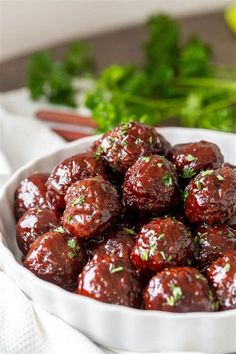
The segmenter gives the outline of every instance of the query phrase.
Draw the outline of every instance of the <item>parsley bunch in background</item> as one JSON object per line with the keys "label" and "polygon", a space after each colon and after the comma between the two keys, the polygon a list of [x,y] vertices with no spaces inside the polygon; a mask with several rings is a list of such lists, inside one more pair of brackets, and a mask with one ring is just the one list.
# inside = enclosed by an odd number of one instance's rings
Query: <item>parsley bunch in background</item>
{"label": "parsley bunch in background", "polygon": [[[213,65],[211,48],[200,39],[195,36],[189,39],[186,43],[182,45],[180,26],[174,19],[162,14],[150,18],[147,24],[148,36],[143,48],[144,52],[144,63],[142,67],[131,65],[124,66],[113,64],[100,73],[99,77],[95,79],[95,88],[86,94],[85,104],[91,110],[93,119],[97,122],[100,131],[104,132],[120,123],[134,120],[153,125],[173,117],[177,117],[183,126],[198,127],[228,131],[236,131],[236,69]],[[42,53],[32,59],[29,68],[29,87],[34,100],[44,95],[50,102],[76,106],[75,93],[72,83],[72,78],[90,70],[93,65],[92,57],[87,47],[79,44],[69,51],[62,63],[53,63],[48,53]]]}
{"label": "parsley bunch in background", "polygon": [[[135,120],[152,125],[156,125],[161,121],[174,117],[178,118],[182,125],[190,127],[201,127],[211,129],[217,129],[225,131],[236,131],[236,81],[222,80],[222,68],[217,68],[212,64],[211,49],[197,37],[190,38],[185,45],[181,45],[180,28],[176,21],[165,15],[158,15],[151,18],[148,23],[149,36],[144,46],[145,62],[143,67],[112,65],[103,71],[97,81],[95,89],[87,95],[86,104],[92,111],[94,117],[101,131],[105,131],[113,127],[120,122],[126,122],[130,120]],[[231,69],[230,75],[235,74],[236,70]]]}
{"label": "parsley bunch in background", "polygon": [[56,104],[63,104],[72,107],[77,107],[76,96],[76,92],[72,81],[74,77],[86,74],[92,71],[94,64],[90,48],[84,43],[78,42],[75,43],[68,49],[62,62],[55,62],[52,58],[51,53],[47,51],[41,52],[33,55],[28,64],[28,86],[33,100],[36,100],[42,97],[46,98],[50,102]]}

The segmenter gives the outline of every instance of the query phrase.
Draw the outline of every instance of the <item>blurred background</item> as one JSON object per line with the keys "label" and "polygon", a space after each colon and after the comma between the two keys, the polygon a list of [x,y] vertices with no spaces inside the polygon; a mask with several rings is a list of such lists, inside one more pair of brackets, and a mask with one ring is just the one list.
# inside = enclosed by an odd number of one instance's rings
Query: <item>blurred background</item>
{"label": "blurred background", "polygon": [[[236,131],[236,86],[236,9],[235,1],[219,0],[86,0],[68,1],[48,0],[1,0],[0,6],[0,105],[9,112],[38,118],[66,139],[70,140],[93,133],[95,129],[105,131],[123,120],[134,119],[153,125],[180,125],[230,131]],[[119,113],[110,84],[118,74],[123,78],[117,83],[120,90],[136,97],[144,97],[155,101],[156,107],[155,112],[146,107],[132,107],[119,96],[118,100],[126,107]],[[115,118],[111,118],[108,108],[104,106],[103,111],[94,102],[105,102],[101,92],[99,97],[97,89],[101,85],[113,95],[110,102]],[[116,63],[116,68],[109,69],[109,81],[103,71]],[[155,14],[156,18],[153,24],[148,24],[148,19]],[[161,14],[167,15],[168,21],[157,17]],[[72,72],[68,68],[68,60],[74,65]],[[163,90],[164,86],[171,87],[172,93]],[[132,74],[128,73],[127,64],[132,66]],[[108,116],[108,124],[105,124],[102,115]],[[34,57],[39,51],[44,51],[44,55]],[[94,89],[93,95],[88,98],[87,93]],[[212,109],[217,111],[217,117],[213,116]],[[212,90],[210,96],[205,97],[208,90]],[[72,44],[80,41],[76,49]],[[190,81],[189,78],[197,78],[199,81]],[[198,39],[191,42],[193,34]],[[127,116],[118,118],[119,114]],[[151,73],[155,65],[156,71]],[[218,86],[222,90],[216,92]]]}

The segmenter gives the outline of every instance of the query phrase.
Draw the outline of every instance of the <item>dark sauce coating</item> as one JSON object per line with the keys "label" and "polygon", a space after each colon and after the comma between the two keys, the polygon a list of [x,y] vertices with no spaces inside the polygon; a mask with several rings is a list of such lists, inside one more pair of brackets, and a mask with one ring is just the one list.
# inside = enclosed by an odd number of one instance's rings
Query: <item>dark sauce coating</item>
{"label": "dark sauce coating", "polygon": [[207,274],[208,280],[210,284],[213,288],[215,292],[220,304],[220,308],[223,310],[236,309],[236,252],[226,252],[222,257],[217,259],[216,261],[211,264],[207,270]]}
{"label": "dark sauce coating", "polygon": [[112,184],[100,176],[90,178],[79,181],[72,185],[73,193],[70,189],[68,192],[71,196],[68,200],[63,216],[63,225],[67,231],[78,238],[85,239],[97,236],[113,225],[121,212],[121,207],[116,189]]}
{"label": "dark sauce coating", "polygon": [[155,219],[142,227],[136,239],[135,245],[132,251],[131,258],[134,266],[142,271],[146,271],[155,272],[160,271],[166,267],[181,265],[187,265],[193,254],[193,244],[190,231],[186,228],[184,224],[176,220],[177,219],[166,217],[168,218],[161,218]]}
{"label": "dark sauce coating", "polygon": [[26,255],[30,247],[37,237],[47,232],[52,231],[61,226],[61,222],[60,218],[53,210],[46,208],[42,209],[38,208],[32,208],[27,210],[19,220],[16,226],[16,236],[18,245],[23,254]]}
{"label": "dark sauce coating", "polygon": [[124,174],[130,166],[132,166],[139,157],[154,154],[166,154],[171,145],[166,141],[164,137],[157,133],[155,129],[140,123],[134,122],[129,123],[122,123],[112,130],[103,135],[99,141],[95,143],[97,154],[103,157],[113,171],[117,172],[119,174]]}
{"label": "dark sauce coating", "polygon": [[223,167],[216,170],[208,170],[202,172],[191,181],[185,191],[185,215],[188,220],[193,223],[222,224],[234,214],[236,210],[236,175],[230,167]]}
{"label": "dark sauce coating", "polygon": [[106,240],[102,243],[98,244],[97,248],[95,250],[95,254],[98,256],[105,258],[111,258],[109,257],[118,258],[129,259],[134,243],[133,236],[134,238],[135,232],[131,229],[124,228],[122,229],[115,230],[110,232],[108,236],[108,239]]}
{"label": "dark sauce coating", "polygon": [[77,239],[68,235],[68,234],[56,232],[49,232],[38,237],[31,246],[30,250],[27,255],[23,263],[25,267],[32,271],[37,276],[42,279],[57,285],[69,291],[75,291],[77,283],[77,278],[86,262],[86,256]]}
{"label": "dark sauce coating", "polygon": [[209,312],[217,308],[217,302],[214,302],[213,295],[209,288],[207,280],[197,269],[189,267],[178,267],[166,269],[152,277],[145,289],[144,294],[144,306],[146,310],[156,310],[174,312],[196,312],[200,311]]}
{"label": "dark sauce coating", "polygon": [[81,273],[78,278],[78,286],[77,293],[106,303],[121,305],[135,308],[139,308],[141,303],[141,286],[140,281],[134,269],[128,261],[120,258],[109,258],[95,257],[90,261],[88,262]]}
{"label": "dark sauce coating", "polygon": [[171,162],[170,162],[163,157],[158,155],[154,155],[150,156],[142,157],[131,167],[130,167],[126,173],[123,188],[123,198],[124,204],[127,208],[139,213],[144,214],[162,215],[172,209],[178,204],[179,198],[179,189],[177,179],[177,175]]}
{"label": "dark sauce coating", "polygon": [[205,141],[201,141],[199,142],[182,144],[178,144],[172,147],[169,151],[167,157],[176,167],[178,174],[183,178],[190,179],[196,175],[202,170],[211,169],[216,169],[222,166],[224,158],[219,148],[216,144]]}
{"label": "dark sauce coating", "polygon": [[235,230],[236,230],[236,212],[233,216],[226,221],[227,225],[231,228]]}
{"label": "dark sauce coating", "polygon": [[64,160],[55,166],[47,182],[47,190],[53,205],[56,210],[63,210],[65,207],[65,202],[64,198],[69,187],[74,183],[79,180],[99,175],[105,175],[105,171],[103,163],[101,159],[91,152],[86,152],[75,155]]}
{"label": "dark sauce coating", "polygon": [[36,207],[44,208],[46,207],[50,207],[50,203],[47,194],[46,186],[45,185],[48,179],[49,174],[45,173],[35,173],[21,181],[15,192],[15,215],[17,221],[24,214],[26,210]]}
{"label": "dark sauce coating", "polygon": [[218,258],[225,252],[230,251],[236,251],[236,231],[228,227],[228,226],[224,224],[222,225],[205,225],[207,226],[202,225],[198,228],[197,233],[194,239],[196,246],[195,248],[196,252],[195,256],[199,267],[201,269],[205,268]]}

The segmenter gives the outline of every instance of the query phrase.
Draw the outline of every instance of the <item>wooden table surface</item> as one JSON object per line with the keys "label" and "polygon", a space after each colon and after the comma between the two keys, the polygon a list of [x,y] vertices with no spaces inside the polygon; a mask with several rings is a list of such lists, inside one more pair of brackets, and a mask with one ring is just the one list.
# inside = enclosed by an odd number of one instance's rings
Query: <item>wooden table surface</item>
{"label": "wooden table surface", "polygon": [[[141,47],[146,37],[146,30],[145,26],[141,25],[98,35],[85,39],[90,43],[94,49],[97,66],[98,71],[112,63],[119,63],[123,64],[130,63],[142,63]],[[183,18],[178,20],[182,26],[183,40],[186,40],[192,33],[196,33],[204,40],[210,44],[214,51],[214,61],[223,64],[236,65],[236,39],[226,26],[222,13],[212,13],[210,14],[200,15]],[[1,63],[0,68],[0,91],[3,92],[21,87],[26,84],[26,65],[31,53],[22,57]],[[56,59],[60,59],[70,44],[71,43],[65,43],[55,47],[51,48]],[[72,42],[80,38],[73,38]]]}

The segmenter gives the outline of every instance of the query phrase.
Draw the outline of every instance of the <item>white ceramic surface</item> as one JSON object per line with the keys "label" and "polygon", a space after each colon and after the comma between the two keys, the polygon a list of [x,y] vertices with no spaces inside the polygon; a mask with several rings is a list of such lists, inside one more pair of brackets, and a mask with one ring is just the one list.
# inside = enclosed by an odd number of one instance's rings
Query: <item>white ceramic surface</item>
{"label": "white ceramic surface", "polygon": [[[125,350],[142,352],[161,351],[198,351],[210,353],[229,353],[236,352],[236,310],[214,313],[197,313],[177,314],[155,311],[147,311],[132,309],[121,306],[111,305],[99,302],[95,300],[69,293],[54,285],[41,280],[34,275],[20,264],[20,256],[15,239],[15,223],[13,213],[13,202],[15,189],[20,180],[36,171],[49,172],[57,162],[73,154],[85,151],[96,137],[82,139],[68,145],[54,153],[50,154],[23,167],[15,173],[2,192],[0,199],[0,239],[0,261],[5,271],[31,299],[38,303],[46,310],[56,315],[91,338],[96,342],[107,347]],[[203,139],[217,143],[220,147],[227,161],[236,164],[236,135],[209,131],[179,128],[162,128],[158,130],[173,144],[182,142],[197,141]]]}

